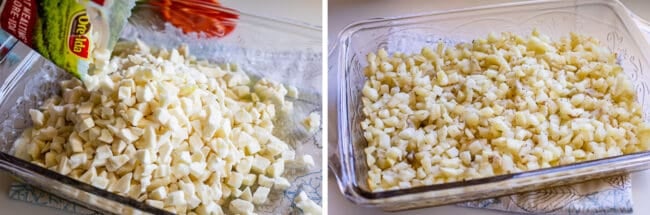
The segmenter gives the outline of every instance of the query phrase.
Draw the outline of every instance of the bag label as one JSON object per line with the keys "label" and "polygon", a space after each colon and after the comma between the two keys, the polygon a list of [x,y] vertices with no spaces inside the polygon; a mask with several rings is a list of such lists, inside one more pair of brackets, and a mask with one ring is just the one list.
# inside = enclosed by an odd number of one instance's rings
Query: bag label
{"label": "bag label", "polygon": [[90,21],[85,11],[81,11],[73,16],[72,21],[70,27],[70,31],[68,39],[68,47],[71,52],[77,56],[86,59],[88,58],[88,55],[90,46],[89,39],[86,35],[90,30],[91,26]]}
{"label": "bag label", "polygon": [[8,0],[5,4],[5,8],[0,15],[0,22],[2,29],[15,36],[19,40],[29,46],[32,46],[32,42],[33,30],[37,17],[38,17],[36,0]]}

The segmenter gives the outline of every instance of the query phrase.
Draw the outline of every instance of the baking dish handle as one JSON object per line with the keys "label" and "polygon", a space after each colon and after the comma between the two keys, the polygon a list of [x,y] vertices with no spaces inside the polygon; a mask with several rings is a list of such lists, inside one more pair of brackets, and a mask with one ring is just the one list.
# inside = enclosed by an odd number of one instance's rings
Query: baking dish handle
{"label": "baking dish handle", "polygon": [[339,185],[341,185],[342,170],[338,146],[338,131],[337,127],[338,123],[338,114],[336,106],[338,103],[336,100],[336,90],[338,86],[333,86],[339,83],[335,80],[337,76],[335,71],[338,64],[338,60],[337,58],[339,50],[337,43],[333,43],[333,45],[329,47],[328,56],[328,105],[327,103],[328,110],[328,144],[328,167],[335,177]]}
{"label": "baking dish handle", "polygon": [[650,43],[650,22],[649,22],[641,17],[640,17],[631,11],[629,11],[630,16],[631,18],[642,32],[645,38],[647,43]]}

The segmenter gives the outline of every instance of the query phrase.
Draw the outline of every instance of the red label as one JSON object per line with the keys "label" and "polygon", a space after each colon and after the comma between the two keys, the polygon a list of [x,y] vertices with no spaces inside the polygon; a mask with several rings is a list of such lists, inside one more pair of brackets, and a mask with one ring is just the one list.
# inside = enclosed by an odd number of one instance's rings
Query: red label
{"label": "red label", "polygon": [[70,26],[70,30],[68,40],[68,47],[71,52],[80,57],[84,58],[88,58],[89,47],[90,43],[88,38],[86,35],[90,30],[91,26],[90,21],[85,11],[83,11],[74,15],[72,22]]}
{"label": "red label", "polygon": [[0,14],[0,26],[10,34],[29,46],[32,46],[33,42],[33,30],[37,17],[37,9],[38,5],[36,0],[6,0],[4,8]]}
{"label": "red label", "polygon": [[91,0],[94,2],[99,5],[104,6],[105,0]]}

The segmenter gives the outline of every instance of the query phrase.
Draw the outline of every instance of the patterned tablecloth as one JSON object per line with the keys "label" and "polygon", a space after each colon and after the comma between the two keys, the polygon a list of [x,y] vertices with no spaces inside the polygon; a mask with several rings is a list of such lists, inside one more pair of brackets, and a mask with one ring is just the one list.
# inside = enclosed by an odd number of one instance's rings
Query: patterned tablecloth
{"label": "patterned tablecloth", "polygon": [[517,213],[546,214],[588,214],[592,215],[601,214],[625,214],[632,213],[633,209],[631,186],[631,179],[629,175],[621,175],[607,178],[594,180],[568,186],[554,187],[536,191],[476,201],[469,202],[458,204],[459,206],[513,212]]}
{"label": "patterned tablecloth", "polygon": [[[551,188],[532,192],[457,204],[460,206],[505,211],[524,214],[539,214],[543,213],[552,214],[623,214],[632,213],[632,206],[631,182],[629,174],[596,180],[573,185]],[[9,192],[9,198],[28,202],[38,205],[54,208],[74,214],[85,215],[102,214],[75,204],[51,194],[21,183],[14,183]],[[293,187],[285,191],[283,195],[286,199],[290,199],[298,193],[300,189],[312,189],[317,190],[321,189],[320,181],[321,173],[311,173],[319,176],[311,178],[309,175],[303,178],[310,180],[304,182],[302,187]],[[320,197],[313,198],[318,204],[322,204]],[[300,214],[298,210],[293,211]],[[302,180],[297,177],[297,181]],[[296,206],[292,203],[292,207]]]}

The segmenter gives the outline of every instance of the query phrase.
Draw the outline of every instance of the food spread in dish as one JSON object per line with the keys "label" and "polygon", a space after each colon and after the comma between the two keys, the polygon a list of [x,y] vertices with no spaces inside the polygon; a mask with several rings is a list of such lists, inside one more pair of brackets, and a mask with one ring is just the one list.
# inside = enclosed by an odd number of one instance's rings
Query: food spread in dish
{"label": "food spread in dish", "polygon": [[365,151],[369,186],[372,191],[391,190],[472,179],[544,168],[647,150],[650,143],[650,127],[643,121],[640,104],[636,100],[636,92],[617,61],[616,55],[593,38],[577,34],[554,41],[534,30],[530,36],[522,37],[508,32],[450,46],[439,43],[435,50],[425,46],[421,52],[412,54],[398,53],[389,54],[384,50],[368,54],[364,75],[368,77],[362,90],[363,113],[365,117],[361,124],[367,144]]}

